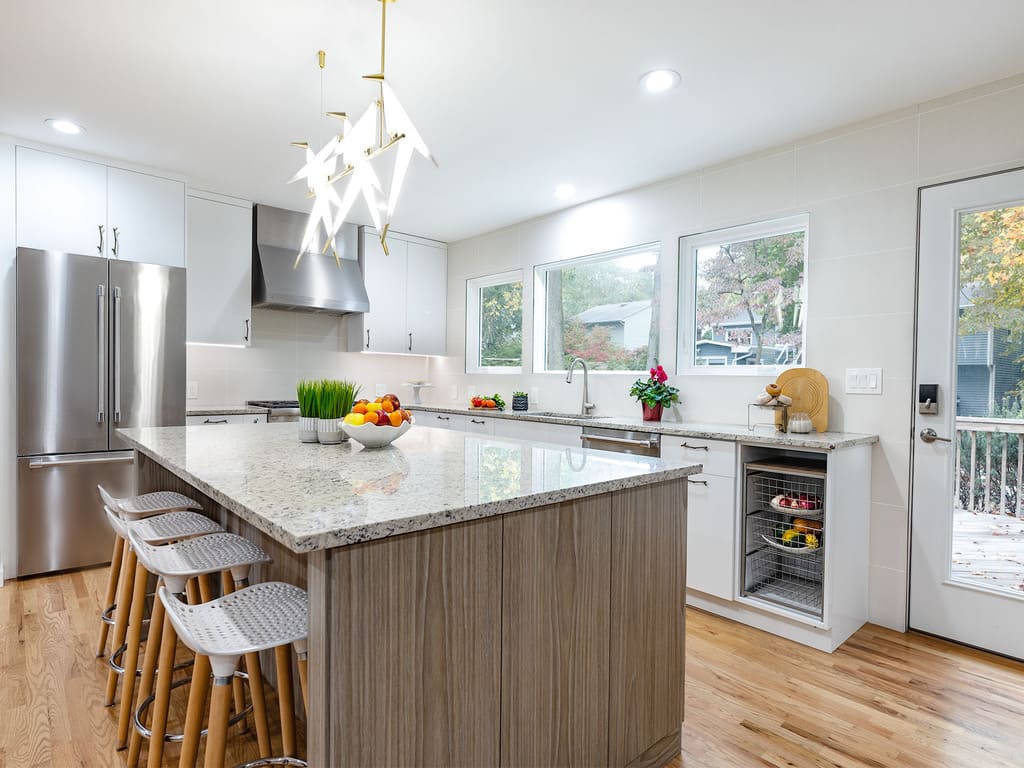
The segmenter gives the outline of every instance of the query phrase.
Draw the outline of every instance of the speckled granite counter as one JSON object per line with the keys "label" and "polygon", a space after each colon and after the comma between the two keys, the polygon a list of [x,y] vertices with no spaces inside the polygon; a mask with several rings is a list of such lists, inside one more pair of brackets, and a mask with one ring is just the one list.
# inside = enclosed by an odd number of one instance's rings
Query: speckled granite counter
{"label": "speckled granite counter", "polygon": [[138,450],[294,552],[308,552],[382,538],[683,477],[700,471],[700,466],[662,460],[563,447],[508,438],[486,438],[418,426],[386,449],[366,450],[354,442],[333,446],[299,444],[294,423],[261,425],[226,425],[215,430],[199,427],[169,427],[120,430],[124,438]]}
{"label": "speckled granite counter", "polygon": [[495,411],[443,406],[411,405],[410,410],[417,411],[462,414],[472,414],[479,417],[532,421],[580,426],[590,426],[657,433],[675,436],[732,441],[754,444],[827,451],[858,445],[878,443],[878,436],[869,434],[830,432],[803,434],[777,432],[761,425],[751,432],[745,424],[682,422],[663,421],[659,422],[647,422],[638,418],[616,417],[612,416],[582,419],[567,417],[543,415],[537,412]]}
{"label": "speckled granite counter", "polygon": [[243,405],[241,406],[191,406],[186,408],[186,416],[235,415],[253,415],[268,414],[269,409],[252,406]]}

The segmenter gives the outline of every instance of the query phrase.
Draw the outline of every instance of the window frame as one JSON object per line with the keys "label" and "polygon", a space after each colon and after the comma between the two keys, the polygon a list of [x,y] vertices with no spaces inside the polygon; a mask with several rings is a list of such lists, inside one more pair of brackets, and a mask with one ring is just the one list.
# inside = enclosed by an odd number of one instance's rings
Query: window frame
{"label": "window frame", "polygon": [[[546,275],[549,271],[605,261],[655,250],[658,256],[657,267],[662,276],[661,287],[664,296],[663,247],[661,241],[656,240],[631,246],[534,265],[533,310],[533,373],[538,374],[566,374],[566,369],[545,369],[546,355],[545,340],[546,334]],[[648,372],[646,368],[634,370],[621,369],[611,370],[601,369],[588,371],[592,375],[611,375],[620,374],[631,375]],[[652,318],[652,322],[662,322],[659,318]]]}
{"label": "window frame", "polygon": [[525,343],[525,283],[522,269],[515,269],[499,273],[494,273],[466,279],[466,329],[465,369],[467,374],[521,374],[523,370],[523,358],[525,350],[521,346],[519,366],[480,366],[480,293],[483,288],[519,282],[523,292],[523,306],[521,310],[521,343]]}
{"label": "window frame", "polygon": [[[807,321],[810,304],[809,258],[810,254],[810,217],[808,213],[794,215],[686,235],[679,238],[678,273],[679,294],[677,308],[677,373],[688,375],[723,376],[774,376],[790,368],[807,366]],[[804,233],[804,289],[802,362],[790,365],[695,365],[696,300],[697,296],[696,254],[699,249],[725,242],[737,242],[792,233],[800,231]]]}

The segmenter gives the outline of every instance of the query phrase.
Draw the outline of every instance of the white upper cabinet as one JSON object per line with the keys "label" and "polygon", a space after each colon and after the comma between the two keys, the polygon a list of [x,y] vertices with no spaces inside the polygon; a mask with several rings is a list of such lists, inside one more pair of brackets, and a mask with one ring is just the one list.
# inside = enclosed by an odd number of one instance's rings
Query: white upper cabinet
{"label": "white upper cabinet", "polygon": [[107,171],[108,256],[122,260],[185,267],[185,187],[183,182],[111,167]]}
{"label": "white upper cabinet", "polygon": [[442,355],[446,352],[446,291],[447,285],[446,252],[442,247],[409,241],[406,298],[406,326],[409,344],[409,351],[415,354]]}
{"label": "white upper cabinet", "polygon": [[104,165],[22,147],[16,147],[16,233],[18,246],[80,254],[105,256],[106,205],[107,170]]}
{"label": "white upper cabinet", "polygon": [[351,315],[346,319],[349,351],[362,351],[432,355],[444,355],[446,340],[446,323],[447,251],[443,244],[415,237],[391,233],[387,239],[389,252],[386,256],[374,229],[364,226],[360,231],[360,258],[371,311],[361,315]]}
{"label": "white upper cabinet", "polygon": [[219,198],[215,199],[190,194],[187,199],[188,209],[187,237],[188,255],[187,288],[187,341],[197,343],[248,345],[250,336],[252,242],[252,206],[247,202]]}
{"label": "white upper cabinet", "polygon": [[407,242],[394,238],[388,238],[389,253],[385,255],[376,235],[371,233],[363,237],[360,251],[363,255],[363,273],[369,301],[370,311],[363,315],[363,331],[360,348],[364,351],[387,352],[407,352],[405,296],[407,289]]}
{"label": "white upper cabinet", "polygon": [[24,147],[16,147],[16,211],[17,241],[20,246],[185,267],[185,198],[183,182],[107,166],[93,162]]}

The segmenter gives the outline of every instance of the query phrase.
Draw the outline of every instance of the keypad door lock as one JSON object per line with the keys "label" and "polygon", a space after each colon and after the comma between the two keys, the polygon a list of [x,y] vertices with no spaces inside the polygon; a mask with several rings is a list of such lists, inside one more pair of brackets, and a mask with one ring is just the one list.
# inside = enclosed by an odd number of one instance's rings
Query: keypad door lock
{"label": "keypad door lock", "polygon": [[919,413],[923,415],[939,415],[938,394],[938,384],[919,384],[918,403]]}

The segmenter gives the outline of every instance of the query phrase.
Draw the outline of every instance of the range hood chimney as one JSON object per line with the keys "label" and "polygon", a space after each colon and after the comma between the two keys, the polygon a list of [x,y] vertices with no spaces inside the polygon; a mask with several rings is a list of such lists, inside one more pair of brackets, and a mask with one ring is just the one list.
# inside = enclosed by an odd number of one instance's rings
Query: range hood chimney
{"label": "range hood chimney", "polygon": [[257,307],[338,314],[369,312],[369,302],[362,273],[356,260],[358,230],[355,224],[344,223],[336,239],[336,245],[341,265],[340,270],[332,253],[321,254],[323,242],[314,243],[313,248],[304,255],[297,269],[293,267],[309,215],[264,205],[255,205],[254,212],[252,306]]}

